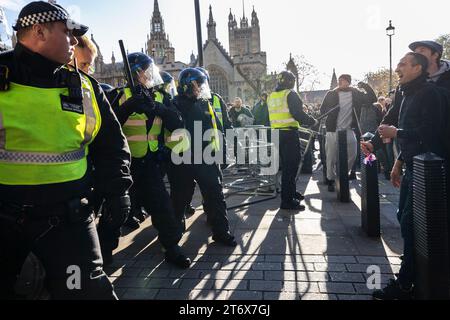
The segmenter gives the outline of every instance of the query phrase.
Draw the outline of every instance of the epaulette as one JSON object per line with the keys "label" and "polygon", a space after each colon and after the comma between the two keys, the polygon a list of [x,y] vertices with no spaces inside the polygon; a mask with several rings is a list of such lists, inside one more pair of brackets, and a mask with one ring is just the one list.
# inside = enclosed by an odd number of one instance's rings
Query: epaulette
{"label": "epaulette", "polygon": [[4,65],[0,65],[0,91],[5,91],[9,90],[9,83],[10,85],[9,76],[9,69],[8,67]]}

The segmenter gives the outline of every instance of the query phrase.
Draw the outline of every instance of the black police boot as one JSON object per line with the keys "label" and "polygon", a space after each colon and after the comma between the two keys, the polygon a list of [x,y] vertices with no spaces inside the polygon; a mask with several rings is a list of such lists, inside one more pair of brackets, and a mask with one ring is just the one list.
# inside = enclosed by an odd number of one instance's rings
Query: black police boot
{"label": "black police boot", "polygon": [[331,192],[335,192],[335,181],[329,180],[328,183],[328,191]]}
{"label": "black police boot", "polygon": [[295,199],[299,200],[297,201],[301,201],[305,200],[305,196],[301,194],[301,193],[297,191],[295,195]]}
{"label": "black police boot", "polygon": [[374,300],[390,301],[399,300],[413,300],[413,292],[412,288],[406,289],[402,288],[402,287],[398,280],[391,279],[389,283],[384,289],[375,291],[372,296]]}
{"label": "black police boot", "polygon": [[135,217],[134,216],[130,216],[125,223],[125,226],[129,228],[134,231],[140,228],[140,224],[139,220]]}
{"label": "black police boot", "polygon": [[213,239],[216,243],[229,247],[235,247],[238,245],[236,241],[234,236],[233,236],[229,233],[222,235],[215,235],[214,234]]}
{"label": "black police boot", "polygon": [[301,205],[299,200],[295,199],[290,202],[282,202],[281,206],[279,207],[283,210],[301,211],[305,211],[306,209],[306,207],[302,205]]}
{"label": "black police boot", "polygon": [[182,269],[187,269],[189,268],[191,264],[191,260],[184,255],[180,247],[178,245],[168,249],[165,253],[166,261]]}
{"label": "black police boot", "polygon": [[193,216],[195,214],[196,210],[193,206],[189,205],[186,207],[185,214],[188,218],[189,217]]}
{"label": "black police boot", "polygon": [[140,223],[144,223],[148,217],[148,214],[141,208],[142,209],[134,213],[134,216],[138,219]]}

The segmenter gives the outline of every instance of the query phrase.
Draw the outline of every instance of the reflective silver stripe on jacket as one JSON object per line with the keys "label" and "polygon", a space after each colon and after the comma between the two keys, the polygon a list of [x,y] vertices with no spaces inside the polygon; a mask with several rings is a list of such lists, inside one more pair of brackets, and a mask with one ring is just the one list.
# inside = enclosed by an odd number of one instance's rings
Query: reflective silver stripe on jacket
{"label": "reflective silver stripe on jacket", "polygon": [[[91,90],[87,88],[82,88],[83,94],[83,101],[84,111],[86,118],[86,126],[84,135],[84,139],[81,145],[81,148],[85,146],[92,140],[96,125],[97,120],[92,101],[93,97],[91,95]],[[87,82],[86,83],[89,88],[93,88],[89,80],[82,80]]]}
{"label": "reflective silver stripe on jacket", "polygon": [[296,121],[295,119],[291,118],[290,119],[280,120],[272,120],[271,123],[276,124],[284,124],[295,123]]}
{"label": "reflective silver stripe on jacket", "polygon": [[15,152],[0,150],[0,162],[14,163],[19,164],[60,164],[74,162],[81,160],[86,157],[86,153],[85,148],[76,151],[63,154],[51,154],[28,152]]}
{"label": "reflective silver stripe on jacket", "polygon": [[125,124],[124,126],[127,127],[137,127],[146,126],[146,120],[128,120]]}
{"label": "reflective silver stripe on jacket", "polygon": [[127,137],[127,141],[132,142],[148,142],[148,137],[146,136],[129,136],[131,137]]}

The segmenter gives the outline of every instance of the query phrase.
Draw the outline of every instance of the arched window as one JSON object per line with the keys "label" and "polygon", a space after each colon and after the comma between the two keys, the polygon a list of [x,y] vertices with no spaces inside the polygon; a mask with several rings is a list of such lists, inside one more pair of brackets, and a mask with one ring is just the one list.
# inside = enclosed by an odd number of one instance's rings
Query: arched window
{"label": "arched window", "polygon": [[212,67],[208,67],[208,69],[210,76],[210,86],[212,91],[217,93],[222,96],[222,98],[226,101],[230,100],[229,99],[229,94],[228,81],[225,73],[221,68],[214,66],[210,66]]}
{"label": "arched window", "polygon": [[238,88],[237,91],[237,96],[242,99],[243,98],[242,93],[243,93],[241,88]]}

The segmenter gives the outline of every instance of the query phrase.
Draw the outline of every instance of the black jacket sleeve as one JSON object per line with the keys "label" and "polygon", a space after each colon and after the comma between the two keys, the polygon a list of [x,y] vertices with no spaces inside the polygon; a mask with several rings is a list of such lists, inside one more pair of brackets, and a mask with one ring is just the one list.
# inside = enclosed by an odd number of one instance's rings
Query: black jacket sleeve
{"label": "black jacket sleeve", "polygon": [[315,124],[316,122],[314,118],[306,114],[303,109],[303,103],[301,99],[297,93],[293,91],[288,95],[288,102],[289,110],[292,115],[296,121],[297,121],[303,126],[311,126]]}
{"label": "black jacket sleeve", "polygon": [[335,94],[335,92],[331,91],[329,91],[326,95],[321,105],[320,110],[320,114],[323,115],[330,111],[332,108],[336,106],[336,104],[333,105],[332,99],[333,100],[337,100],[332,98]]}
{"label": "black jacket sleeve", "polygon": [[178,129],[182,129],[184,125],[183,120],[179,111],[178,110],[171,101],[165,101],[165,105],[161,107],[163,108],[162,118],[165,128],[172,132]]}
{"label": "black jacket sleeve", "polygon": [[225,130],[229,129],[233,129],[233,125],[231,120],[230,119],[228,112],[227,106],[225,102],[222,97],[219,96],[220,103],[221,105],[223,121],[223,129]]}
{"label": "black jacket sleeve", "polygon": [[101,195],[106,198],[124,195],[131,186],[132,182],[130,171],[131,156],[127,141],[122,132],[121,127],[105,95],[97,83],[93,81],[94,89],[101,115],[102,121],[101,127],[97,136],[89,147],[89,152],[94,168],[94,189]]}
{"label": "black jacket sleeve", "polygon": [[[394,101],[392,106],[387,113],[383,119],[381,123],[383,125],[388,125],[398,127],[399,116],[400,114],[401,105],[403,98],[400,92],[397,91],[395,100]],[[375,136],[372,140],[371,142],[376,150],[380,150],[383,146],[383,142],[378,131],[376,133],[375,131]]]}
{"label": "black jacket sleeve", "polygon": [[441,111],[442,109],[440,96],[436,88],[432,88],[435,89],[422,92],[415,97],[414,103],[420,106],[427,106],[420,108],[421,114],[420,121],[416,127],[411,129],[398,129],[398,138],[402,139],[422,142],[425,147],[430,146],[437,142],[432,140],[435,136],[434,131],[440,131],[439,123],[443,115]]}

